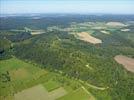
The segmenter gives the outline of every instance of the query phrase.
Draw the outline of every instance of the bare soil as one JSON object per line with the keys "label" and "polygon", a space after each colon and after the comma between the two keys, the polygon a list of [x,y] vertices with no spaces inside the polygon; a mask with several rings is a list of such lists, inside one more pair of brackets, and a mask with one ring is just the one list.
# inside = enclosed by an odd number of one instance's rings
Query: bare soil
{"label": "bare soil", "polygon": [[122,55],[118,55],[113,58],[118,62],[118,63],[123,65],[125,69],[127,69],[129,71],[134,72],[134,59],[132,58],[127,57]]}

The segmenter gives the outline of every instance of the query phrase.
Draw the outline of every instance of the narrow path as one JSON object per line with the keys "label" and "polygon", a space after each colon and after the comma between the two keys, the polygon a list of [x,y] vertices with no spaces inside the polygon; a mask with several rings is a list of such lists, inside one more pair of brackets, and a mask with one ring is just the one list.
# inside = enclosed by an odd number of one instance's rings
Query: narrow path
{"label": "narrow path", "polygon": [[91,95],[91,93],[83,86],[80,87],[86,92],[86,93]]}
{"label": "narrow path", "polygon": [[90,96],[89,100],[96,100],[94,96],[83,86],[80,87],[86,92],[86,93],[90,95]]}
{"label": "narrow path", "polygon": [[108,87],[104,88],[106,87],[98,87],[90,84],[81,80],[78,81],[82,83],[83,83],[92,88],[100,90],[104,90],[110,88]]}

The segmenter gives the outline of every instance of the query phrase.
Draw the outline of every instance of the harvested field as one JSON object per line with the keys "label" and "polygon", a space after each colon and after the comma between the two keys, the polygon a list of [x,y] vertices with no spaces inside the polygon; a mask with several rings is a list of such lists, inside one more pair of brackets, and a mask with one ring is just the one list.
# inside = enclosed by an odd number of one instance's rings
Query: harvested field
{"label": "harvested field", "polygon": [[16,94],[15,95],[15,100],[51,100],[49,97],[48,93],[42,85],[37,85],[39,86],[35,86],[31,88],[24,90],[23,91]]}
{"label": "harvested field", "polygon": [[86,32],[80,32],[82,33],[77,33],[78,36],[80,40],[81,40],[94,44],[102,43],[102,40],[96,38],[90,35]]}
{"label": "harvested field", "polygon": [[127,57],[122,55],[118,55],[113,58],[118,62],[118,63],[123,65],[125,69],[127,69],[129,71],[134,72],[134,59],[132,58]]}
{"label": "harvested field", "polygon": [[120,22],[110,22],[106,23],[106,25],[111,26],[116,26],[114,27],[118,26],[122,26],[120,27],[126,26],[126,25]]}

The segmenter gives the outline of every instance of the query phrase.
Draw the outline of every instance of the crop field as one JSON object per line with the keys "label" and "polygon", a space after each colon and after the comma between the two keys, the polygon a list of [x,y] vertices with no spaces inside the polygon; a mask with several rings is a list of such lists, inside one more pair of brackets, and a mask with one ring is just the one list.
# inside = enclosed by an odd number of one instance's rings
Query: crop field
{"label": "crop field", "polygon": [[86,32],[80,32],[82,33],[77,33],[78,36],[80,40],[81,40],[91,43],[95,44],[102,43],[102,41],[101,40],[94,37],[90,35]]}
{"label": "crop field", "polygon": [[92,95],[88,93],[87,93],[82,87],[78,89],[72,92],[71,92],[68,94],[58,99],[59,100],[95,100],[95,99]]}
{"label": "crop field", "polygon": [[[22,90],[29,87],[33,86],[34,84],[38,84],[33,80],[38,79],[40,78],[38,77],[41,77],[45,75],[47,75],[47,71],[45,70],[40,69],[40,68],[28,63],[22,61],[14,57],[13,58],[6,60],[1,61],[0,64],[0,91],[1,89],[0,93],[0,97],[3,98],[5,95],[5,97],[10,95],[13,96],[13,94]],[[8,99],[10,100],[12,98]],[[6,76],[6,80],[5,78]]]}
{"label": "crop field", "polygon": [[114,57],[116,58],[115,59],[118,63],[123,65],[125,69],[127,69],[129,71],[134,72],[134,59],[132,58],[127,57],[122,55],[118,55]]}
{"label": "crop field", "polygon": [[50,92],[49,92],[40,84],[38,85],[37,85],[31,88],[27,89],[24,90],[15,94],[15,100],[55,100],[60,97],[65,95],[67,93],[64,88],[61,87]]}
{"label": "crop field", "polygon": [[[55,100],[69,94],[74,91],[76,90],[71,87],[74,87],[78,84],[66,78],[63,79],[68,82],[71,84],[71,86],[69,85],[63,84],[56,80],[54,79],[56,78],[54,73],[51,73],[45,70],[35,66],[38,66],[25,62],[14,57],[13,58],[6,60],[1,61],[0,64],[0,73],[1,77],[0,86],[0,98],[3,100],[25,100]],[[58,79],[62,78],[59,74],[58,76]],[[8,77],[7,78],[5,81],[4,77]],[[84,93],[84,97],[86,96]],[[78,94],[79,96],[79,93]]]}
{"label": "crop field", "polygon": [[50,81],[46,82],[43,84],[44,86],[47,90],[48,91],[50,92],[51,91],[60,87],[60,83],[59,83],[55,81],[49,80]]}
{"label": "crop field", "polygon": [[15,79],[19,79],[22,78],[20,79],[26,78],[30,75],[27,74],[29,74],[27,70],[24,68],[20,68],[16,70],[9,71],[10,74],[12,79],[14,80]]}
{"label": "crop field", "polygon": [[15,100],[52,100],[50,99],[49,98],[48,93],[42,85],[39,85],[35,86],[31,88],[24,90],[16,94],[15,95]]}
{"label": "crop field", "polygon": [[54,100],[55,100],[67,94],[67,91],[62,87],[59,88],[54,90],[50,92],[49,93],[50,98]]}
{"label": "crop field", "polygon": [[121,27],[126,26],[126,25],[120,22],[109,22],[105,25],[116,27],[116,26],[120,26]]}

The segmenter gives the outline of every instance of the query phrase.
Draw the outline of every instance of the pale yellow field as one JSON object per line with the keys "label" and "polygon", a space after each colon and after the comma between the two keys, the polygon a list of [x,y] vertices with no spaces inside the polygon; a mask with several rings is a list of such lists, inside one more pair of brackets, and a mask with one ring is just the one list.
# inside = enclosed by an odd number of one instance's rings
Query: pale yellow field
{"label": "pale yellow field", "polygon": [[130,29],[121,29],[121,31],[126,32],[130,31]]}
{"label": "pale yellow field", "polygon": [[110,34],[110,32],[104,30],[100,31],[105,34]]}
{"label": "pale yellow field", "polygon": [[33,35],[36,35],[44,33],[44,31],[35,31],[30,33]]}
{"label": "pale yellow field", "polygon": [[111,26],[126,26],[126,25],[120,22],[109,22],[107,23],[106,24],[106,25]]}
{"label": "pale yellow field", "polygon": [[118,55],[113,58],[118,62],[118,63],[123,65],[125,69],[127,69],[129,71],[134,72],[134,59],[132,58],[127,57],[122,55]]}
{"label": "pale yellow field", "polygon": [[95,44],[102,43],[102,40],[96,38],[90,35],[86,32],[80,32],[82,33],[77,33],[77,34],[79,37],[79,39],[90,43]]}

